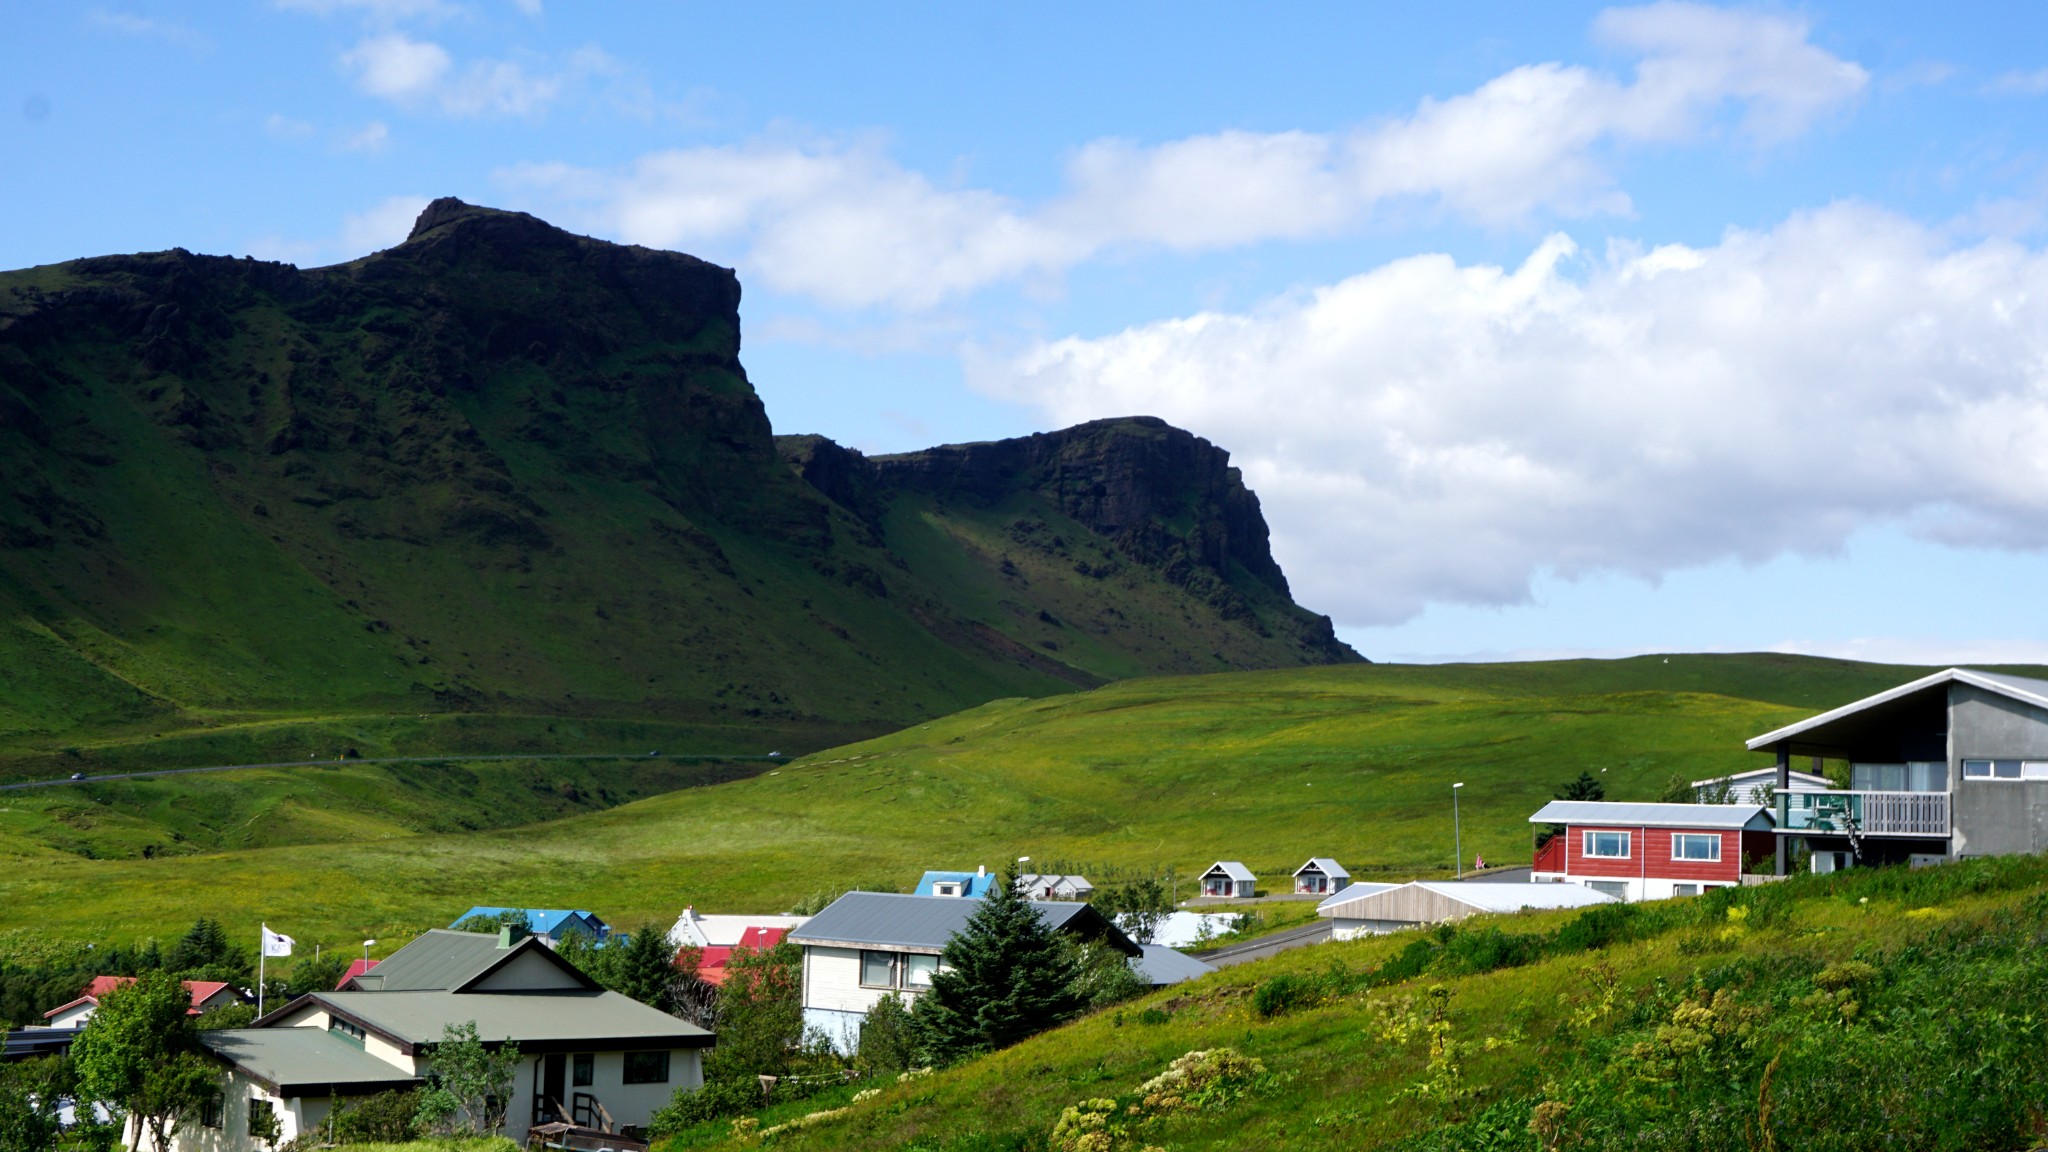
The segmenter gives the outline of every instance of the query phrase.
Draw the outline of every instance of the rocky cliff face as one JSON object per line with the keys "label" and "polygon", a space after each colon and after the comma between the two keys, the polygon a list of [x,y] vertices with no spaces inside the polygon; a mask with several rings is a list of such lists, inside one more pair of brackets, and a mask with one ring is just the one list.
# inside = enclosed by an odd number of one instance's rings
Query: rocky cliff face
{"label": "rocky cliff face", "polygon": [[87,697],[178,716],[190,709],[452,708],[886,726],[995,696],[1048,691],[1109,676],[1355,658],[1290,601],[1255,502],[1220,449],[1152,420],[1110,421],[1031,438],[869,460],[820,438],[776,438],[739,361],[739,284],[733,272],[687,256],[577,237],[531,217],[439,199],[402,245],[321,270],[174,252],[96,258],[0,275],[0,608],[27,633],[0,635],[0,663],[33,650],[53,683],[49,716]]}

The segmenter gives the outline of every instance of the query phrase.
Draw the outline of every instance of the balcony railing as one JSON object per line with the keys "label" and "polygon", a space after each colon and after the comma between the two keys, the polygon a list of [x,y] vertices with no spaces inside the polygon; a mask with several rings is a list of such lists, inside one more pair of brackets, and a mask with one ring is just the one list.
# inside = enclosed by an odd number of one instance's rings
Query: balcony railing
{"label": "balcony railing", "polygon": [[1948,793],[1942,792],[1827,791],[1782,793],[1778,798],[1778,830],[1858,837],[1904,836],[1913,837],[1947,837],[1950,833]]}

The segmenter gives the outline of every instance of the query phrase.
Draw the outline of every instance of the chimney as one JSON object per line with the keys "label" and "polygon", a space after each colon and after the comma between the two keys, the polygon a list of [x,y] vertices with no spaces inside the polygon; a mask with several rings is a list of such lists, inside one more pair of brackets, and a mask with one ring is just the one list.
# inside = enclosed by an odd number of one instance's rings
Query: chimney
{"label": "chimney", "polygon": [[509,949],[513,944],[512,929],[511,925],[501,925],[498,935],[497,948],[502,949]]}
{"label": "chimney", "polygon": [[985,865],[978,865],[977,870],[977,876],[987,876],[987,871]]}

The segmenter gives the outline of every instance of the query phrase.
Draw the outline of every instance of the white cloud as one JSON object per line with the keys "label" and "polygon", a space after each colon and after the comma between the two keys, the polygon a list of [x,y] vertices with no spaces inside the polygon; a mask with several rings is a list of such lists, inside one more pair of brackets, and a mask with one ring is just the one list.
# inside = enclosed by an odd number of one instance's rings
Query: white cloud
{"label": "white cloud", "polygon": [[2035,70],[2007,72],[1995,78],[1985,87],[1985,91],[1993,94],[2038,96],[2048,92],[2048,68]]}
{"label": "white cloud", "polygon": [[433,94],[441,85],[453,65],[451,55],[436,43],[415,40],[401,33],[388,33],[366,38],[340,57],[342,64],[353,76],[358,87],[367,94],[404,103],[418,102]]}
{"label": "white cloud", "polygon": [[87,12],[87,22],[100,29],[138,38],[153,38],[188,48],[202,49],[211,47],[211,39],[181,24],[142,16],[133,13],[94,8]]}
{"label": "white cloud", "polygon": [[341,65],[362,92],[413,110],[435,110],[450,117],[467,118],[486,116],[529,117],[540,114],[575,85],[598,78],[620,77],[623,68],[599,47],[590,44],[569,54],[559,67],[538,70],[516,61],[480,59],[459,67],[450,53],[438,43],[414,39],[399,31],[367,36],[340,57]]}
{"label": "white cloud", "polygon": [[400,195],[387,198],[365,212],[345,215],[339,243],[347,256],[353,257],[395,246],[405,239],[416,219],[429,202],[427,197],[414,195]]}
{"label": "white cloud", "polygon": [[279,139],[290,139],[301,138],[311,135],[315,130],[314,126],[308,122],[285,116],[279,113],[272,113],[266,118],[265,125],[266,132]]}
{"label": "white cloud", "polygon": [[336,146],[344,151],[369,152],[382,151],[389,141],[390,134],[388,126],[381,121],[370,121],[359,129],[344,132],[336,142]]}
{"label": "white cloud", "polygon": [[437,22],[461,13],[464,7],[444,0],[273,0],[280,9],[304,12],[325,17],[343,13],[354,14],[373,26],[387,27],[406,20]]}
{"label": "white cloud", "polygon": [[1340,134],[1224,132],[1148,146],[1127,140],[1097,140],[1070,157],[1064,195],[1030,208],[988,190],[946,186],[896,164],[872,141],[693,148],[654,153],[619,171],[531,165],[507,174],[525,189],[580,206],[590,225],[636,242],[668,246],[725,245],[772,286],[842,306],[922,307],[997,282],[1051,275],[1118,245],[1191,251],[1330,234],[1355,225],[1389,201],[1416,201],[1494,223],[1518,222],[1539,213],[1621,212],[1630,205],[1603,163],[1614,149],[1690,139],[1723,123],[1757,144],[1784,140],[1855,100],[1869,80],[1864,70],[1809,43],[1807,23],[1787,16],[1666,3],[1604,13],[1594,25],[1597,37],[1641,58],[1630,81],[1556,63],[1517,68],[1462,96],[1424,101],[1409,115]]}
{"label": "white cloud", "polygon": [[1356,627],[1402,621],[1432,602],[1491,605],[1526,602],[1534,573],[1659,575],[1724,558],[1756,563],[1786,552],[1831,554],[1859,527],[1895,523],[1936,542],[2019,549],[2048,548],[2048,300],[2048,256],[2004,239],[1955,248],[1936,231],[1866,206],[1842,204],[1793,218],[1770,232],[1731,231],[1718,245],[1582,253],[1562,234],[1547,239],[1517,268],[1458,264],[1447,256],[1419,255],[1246,313],[1202,313],[1101,337],[1044,342],[1016,355],[970,354],[970,379],[986,393],[1034,404],[1059,423],[1137,412],[1161,416],[1228,447],[1267,507],[1277,553],[1303,600]]}
{"label": "white cloud", "polygon": [[396,245],[405,239],[418,215],[430,201],[424,196],[398,195],[386,198],[363,212],[346,214],[336,234],[316,239],[288,239],[272,235],[253,240],[246,247],[247,253],[260,259],[287,261],[305,267],[352,259]]}

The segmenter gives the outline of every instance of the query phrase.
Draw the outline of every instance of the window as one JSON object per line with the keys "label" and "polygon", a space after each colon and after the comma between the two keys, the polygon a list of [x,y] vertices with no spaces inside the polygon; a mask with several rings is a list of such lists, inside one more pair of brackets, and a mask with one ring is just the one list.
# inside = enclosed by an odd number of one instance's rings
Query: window
{"label": "window", "polygon": [[247,1135],[259,1137],[268,1137],[275,1120],[272,1102],[266,1098],[254,1097],[249,1100]]}
{"label": "window", "polygon": [[1627,858],[1630,854],[1630,833],[1618,831],[1588,831],[1583,834],[1583,856],[1595,858]]}
{"label": "window", "polygon": [[1681,833],[1672,835],[1672,859],[1679,860],[1715,862],[1720,859],[1721,839],[1718,834],[1694,834]]}
{"label": "window", "polygon": [[2022,766],[2022,779],[2033,780],[2041,780],[2048,779],[2048,761],[2023,761]]}
{"label": "window", "polygon": [[1673,891],[1673,897],[1686,897],[1698,895],[1700,890],[1699,885],[1687,883],[1674,884]]}
{"label": "window", "polygon": [[905,965],[904,983],[906,987],[917,989],[928,988],[938,967],[939,957],[934,955],[918,954],[909,954],[904,957]]}
{"label": "window", "polygon": [[2023,778],[2022,761],[2015,759],[1974,759],[1963,761],[1963,774],[1966,779],[2017,780]]}
{"label": "window", "polygon": [[577,1053],[572,1058],[572,1086],[579,1087],[594,1085],[594,1055],[589,1053]]}
{"label": "window", "polygon": [[956,897],[961,895],[959,883],[936,883],[934,887],[934,894],[938,896]]}
{"label": "window", "polygon": [[359,1047],[365,1043],[366,1032],[361,1026],[335,1016],[329,1016],[329,1030],[354,1041]]}
{"label": "window", "polygon": [[628,1084],[656,1084],[668,1082],[670,1073],[670,1051],[653,1051],[649,1052],[629,1052],[625,1054],[623,1083]]}
{"label": "window", "polygon": [[199,1120],[202,1127],[213,1129],[221,1129],[224,1123],[224,1097],[218,1092],[206,1098],[201,1105]]}
{"label": "window", "polygon": [[1619,900],[1626,900],[1628,893],[1628,886],[1625,882],[1607,881],[1589,881],[1584,885],[1592,890]]}
{"label": "window", "polygon": [[896,986],[895,965],[895,954],[886,952],[862,951],[860,984],[865,987],[876,987],[891,988]]}

